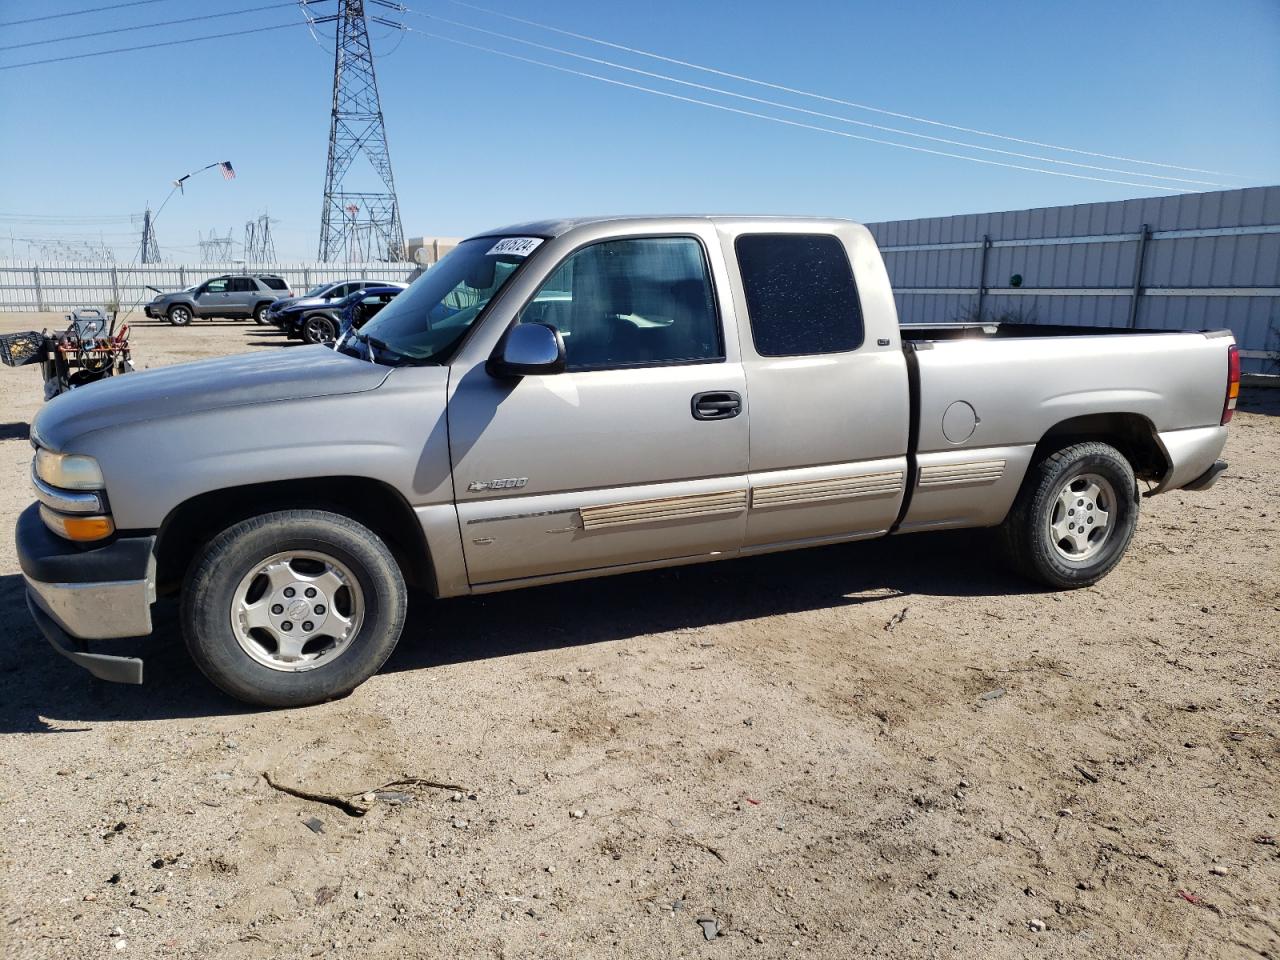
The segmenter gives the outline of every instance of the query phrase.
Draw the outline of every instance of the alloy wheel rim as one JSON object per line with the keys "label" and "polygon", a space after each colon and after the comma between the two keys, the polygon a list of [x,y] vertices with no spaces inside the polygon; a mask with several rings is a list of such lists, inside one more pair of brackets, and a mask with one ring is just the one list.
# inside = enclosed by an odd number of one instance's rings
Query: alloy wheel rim
{"label": "alloy wheel rim", "polygon": [[271,669],[286,672],[307,672],[334,661],[349,650],[362,625],[365,609],[363,592],[356,577],[347,566],[326,553],[296,550],[277,553],[256,564],[241,578],[233,594],[230,617],[232,630],[242,650],[254,661]]}
{"label": "alloy wheel rim", "polygon": [[334,338],[328,324],[321,320],[313,319],[308,322],[308,330],[313,341],[317,343],[324,343],[331,342]]}
{"label": "alloy wheel rim", "polygon": [[1067,479],[1057,492],[1047,524],[1049,537],[1060,557],[1074,563],[1083,563],[1094,559],[1103,549],[1111,538],[1116,519],[1117,499],[1114,487],[1109,480],[1097,474],[1085,473]]}

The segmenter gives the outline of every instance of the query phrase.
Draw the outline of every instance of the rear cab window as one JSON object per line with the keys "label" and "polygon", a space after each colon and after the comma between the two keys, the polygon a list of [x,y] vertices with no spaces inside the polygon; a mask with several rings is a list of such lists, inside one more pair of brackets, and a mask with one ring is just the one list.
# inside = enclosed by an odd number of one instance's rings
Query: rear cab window
{"label": "rear cab window", "polygon": [[735,247],[755,350],[763,357],[802,356],[857,351],[864,341],[864,326],[854,276],[842,241],[831,234],[743,234],[736,239]]}

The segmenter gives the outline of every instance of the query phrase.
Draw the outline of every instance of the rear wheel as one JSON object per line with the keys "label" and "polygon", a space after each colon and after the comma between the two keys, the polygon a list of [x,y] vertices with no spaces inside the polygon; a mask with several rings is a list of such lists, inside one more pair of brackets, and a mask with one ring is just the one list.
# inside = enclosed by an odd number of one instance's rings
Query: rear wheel
{"label": "rear wheel", "polygon": [[302,325],[302,337],[308,344],[332,344],[336,339],[337,332],[335,322],[329,317],[322,315],[315,315],[305,319]]}
{"label": "rear wheel", "polygon": [[240,522],[216,537],[194,561],[183,589],[182,621],[187,648],[201,671],[220,689],[238,699],[264,706],[304,706],[345,696],[379,669],[396,646],[404,621],[408,594],[399,568],[383,541],[368,528],[342,515],[316,510],[292,510],[268,514]]}
{"label": "rear wheel", "polygon": [[265,302],[257,305],[254,310],[253,314],[253,318],[258,325],[267,325],[269,322],[267,318],[267,314],[270,304]]}
{"label": "rear wheel", "polygon": [[190,324],[193,318],[192,310],[188,306],[182,305],[174,305],[168,311],[167,318],[170,323],[175,326],[185,326]]}
{"label": "rear wheel", "polygon": [[1131,465],[1116,448],[1101,442],[1083,442],[1061,449],[1033,465],[1001,530],[1014,567],[1024,575],[1059,590],[1091,585],[1101,579],[1121,560],[1135,529],[1139,508],[1136,483]]}

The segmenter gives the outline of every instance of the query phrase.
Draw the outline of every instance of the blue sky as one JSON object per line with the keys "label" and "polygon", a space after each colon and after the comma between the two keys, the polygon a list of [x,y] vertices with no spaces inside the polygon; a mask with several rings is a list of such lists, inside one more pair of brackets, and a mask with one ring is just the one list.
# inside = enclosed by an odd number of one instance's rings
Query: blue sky
{"label": "blue sky", "polygon": [[[1167,1],[1158,5],[1109,2],[836,2],[832,0],[650,0],[642,4],[571,0],[477,0],[481,5],[605,39],[801,89],[975,128],[1105,153],[1240,174],[1239,186],[1280,182],[1280,5],[1273,0]],[[698,107],[374,25],[378,74],[406,235],[461,235],[521,219],[586,213],[696,211],[828,214],[870,221],[1158,195],[1162,190],[1061,178],[916,153]],[[171,179],[214,160],[230,159],[240,175],[231,183],[207,172],[167,206],[155,229],[168,259],[193,258],[198,231],[242,234],[244,222],[268,210],[280,255],[307,260],[315,256],[325,165],[333,58],[300,27],[212,41],[0,72],[0,257],[10,254],[9,236],[103,237],[127,261],[137,248],[129,223],[71,223],[72,218],[123,216],[163,201]],[[522,26],[443,0],[404,0],[414,9],[645,69],[856,119],[1028,153],[1043,149],[981,138],[753,87]],[[271,0],[156,0],[126,9],[0,28],[0,46],[266,5]],[[298,10],[288,6],[226,18],[0,51],[0,64],[295,21]],[[562,58],[415,15],[386,13],[415,27],[729,105],[734,100]],[[112,0],[0,1],[0,22],[101,6]],[[738,101],[740,108],[948,151],[955,148]],[[993,159],[1123,180],[1135,178],[986,154]],[[1054,158],[1117,167],[1132,165],[1071,154],[1047,153]],[[1139,166],[1143,170],[1209,181],[1224,178]]]}

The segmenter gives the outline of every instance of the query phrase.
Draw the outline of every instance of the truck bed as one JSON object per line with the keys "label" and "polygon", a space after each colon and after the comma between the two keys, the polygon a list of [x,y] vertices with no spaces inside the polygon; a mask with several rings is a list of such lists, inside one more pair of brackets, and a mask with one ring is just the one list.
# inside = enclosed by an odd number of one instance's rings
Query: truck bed
{"label": "truck bed", "polygon": [[1190,332],[1017,324],[971,324],[901,325],[912,404],[910,448],[913,495],[900,521],[899,530],[995,524],[1003,518],[1042,438],[1102,432],[1129,438],[1126,451],[1138,476],[1153,482],[1155,491],[1177,488],[1201,475],[1220,453],[1227,429],[1220,424],[1228,375],[1228,331]]}

